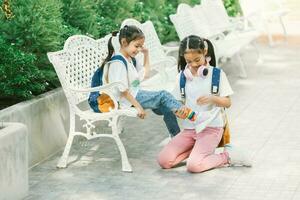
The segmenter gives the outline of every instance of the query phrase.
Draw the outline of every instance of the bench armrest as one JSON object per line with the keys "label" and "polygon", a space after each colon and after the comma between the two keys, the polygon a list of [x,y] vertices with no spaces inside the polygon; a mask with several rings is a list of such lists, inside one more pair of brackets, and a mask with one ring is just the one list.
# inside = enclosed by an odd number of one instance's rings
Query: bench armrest
{"label": "bench armrest", "polygon": [[[114,82],[112,83],[96,87],[88,88],[68,88],[69,92],[74,94],[75,93],[86,93],[97,92],[104,93],[110,96],[110,97],[113,101],[115,105],[118,105],[118,103],[117,99],[113,93],[113,90],[117,88],[119,91],[121,87],[124,88],[125,88],[125,85],[120,82]],[[76,107],[78,108],[77,105]]]}
{"label": "bench armrest", "polygon": [[117,88],[124,87],[126,86],[120,82],[114,82],[112,83],[111,83],[104,85],[96,87],[86,88],[79,88],[81,89],[75,88],[69,88],[69,89],[71,92],[82,93],[96,92],[99,91],[99,92],[106,91],[110,90],[117,87]]}

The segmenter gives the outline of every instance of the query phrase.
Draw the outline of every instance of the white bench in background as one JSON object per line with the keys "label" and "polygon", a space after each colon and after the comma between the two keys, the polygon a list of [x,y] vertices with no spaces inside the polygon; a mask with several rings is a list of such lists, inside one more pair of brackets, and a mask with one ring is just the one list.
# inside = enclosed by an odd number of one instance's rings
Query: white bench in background
{"label": "white bench in background", "polygon": [[286,25],[284,22],[283,18],[291,11],[285,7],[284,4],[285,0],[263,0],[265,1],[257,0],[239,0],[240,5],[243,13],[244,19],[252,26],[253,26],[260,31],[267,34],[269,43],[270,46],[274,45],[274,42],[271,30],[270,29],[270,23],[275,21],[279,21],[285,40],[287,40],[287,36]]}
{"label": "white bench in background", "polygon": [[[107,55],[107,43],[109,37],[105,37],[96,41],[90,37],[79,35],[75,35],[66,40],[63,50],[56,52],[50,52],[47,54],[50,61],[53,65],[57,74],[67,99],[69,105],[70,115],[70,127],[67,142],[62,155],[56,167],[62,168],[66,167],[73,140],[75,136],[83,136],[89,140],[94,138],[103,137],[108,137],[114,139],[117,145],[121,155],[122,167],[122,171],[132,171],[132,168],[129,162],[125,148],[119,136],[121,129],[118,125],[118,119],[122,116],[136,117],[137,113],[136,109],[132,108],[128,109],[118,109],[117,107],[106,113],[95,113],[90,108],[84,109],[80,108],[80,104],[87,101],[90,92],[99,91],[108,94],[114,101],[115,105],[118,105],[116,100],[112,94],[113,88],[121,86],[121,83],[113,83],[103,86],[91,88],[91,78],[96,70],[101,64]],[[107,121],[112,131],[111,133],[100,133],[95,131],[95,121]],[[76,115],[84,122],[84,131],[80,130],[76,130]]]}
{"label": "white bench in background", "polygon": [[[177,9],[177,13],[169,16],[171,20],[174,25],[180,39],[181,40],[185,37],[191,35],[197,35],[211,40],[215,48],[215,52],[217,59],[217,61],[229,58],[236,57],[240,68],[240,77],[247,77],[245,67],[240,55],[242,49],[250,44],[257,38],[258,34],[256,31],[246,31],[248,32],[235,31],[234,32],[230,25],[227,30],[225,27],[226,26],[213,28],[215,25],[207,19],[204,13],[205,8],[207,13],[209,4],[205,7],[198,5],[193,8],[186,4],[180,4]],[[213,12],[217,15],[217,11],[210,10],[209,12]],[[226,29],[228,32],[226,35],[224,32]],[[209,8],[213,9],[214,5]]]}

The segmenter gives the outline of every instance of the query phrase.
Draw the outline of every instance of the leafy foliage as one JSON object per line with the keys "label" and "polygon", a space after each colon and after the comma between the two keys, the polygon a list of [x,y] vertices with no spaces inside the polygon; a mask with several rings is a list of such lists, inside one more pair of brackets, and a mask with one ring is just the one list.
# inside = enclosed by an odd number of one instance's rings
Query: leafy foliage
{"label": "leafy foliage", "polygon": [[13,99],[21,100],[28,99],[34,96],[34,94],[38,94],[44,91],[46,87],[47,83],[44,76],[36,66],[36,57],[32,54],[23,52],[19,50],[14,46],[8,44],[4,42],[3,38],[0,37],[0,91],[1,95],[0,99],[9,97]]}
{"label": "leafy foliage", "polygon": [[225,7],[227,11],[228,15],[233,17],[241,14],[241,10],[238,0],[223,0]]}
{"label": "leafy foliage", "polygon": [[97,21],[100,26],[99,35],[99,37],[102,37],[113,31],[118,30],[122,21],[127,18],[131,17],[130,11],[134,8],[133,7],[135,0],[113,0],[115,1],[107,0],[96,0],[96,5]]}
{"label": "leafy foliage", "polygon": [[62,13],[64,21],[67,23],[67,30],[70,34],[67,34],[67,36],[70,36],[73,32],[77,33],[81,33],[87,35],[96,37],[99,35],[99,31],[100,27],[97,23],[96,9],[93,0],[63,0],[63,11]]}
{"label": "leafy foliage", "polygon": [[[4,98],[11,102],[30,98],[51,89],[60,86],[57,77],[52,65],[51,66],[45,53],[62,49],[64,41],[70,36],[76,34],[83,34],[98,38],[102,37],[115,30],[119,29],[121,23],[124,19],[132,17],[142,22],[149,20],[152,21],[162,43],[173,41],[178,39],[175,29],[169,18],[169,15],[175,13],[179,3],[186,3],[192,6],[201,2],[201,0],[110,0],[5,0],[5,9],[0,7],[0,99]],[[230,16],[235,16],[239,14],[240,10],[238,0],[223,0],[228,12]],[[0,0],[0,5],[4,4],[4,0]]]}
{"label": "leafy foliage", "polygon": [[[141,22],[146,22],[144,21],[150,20],[152,21],[159,36],[162,43],[168,42],[174,40],[178,40],[177,34],[174,27],[169,18],[169,15],[176,12],[176,9],[172,4],[165,0],[155,1],[147,0],[145,1],[137,1],[134,6],[134,8],[132,12],[133,17]],[[160,12],[155,12],[158,11]]]}

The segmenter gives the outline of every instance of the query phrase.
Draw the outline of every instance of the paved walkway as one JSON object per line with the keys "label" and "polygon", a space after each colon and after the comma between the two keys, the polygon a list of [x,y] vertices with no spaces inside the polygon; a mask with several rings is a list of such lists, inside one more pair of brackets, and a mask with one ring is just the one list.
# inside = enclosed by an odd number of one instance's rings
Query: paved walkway
{"label": "paved walkway", "polygon": [[90,142],[83,146],[82,142],[75,143],[75,147],[71,152],[71,162],[68,168],[61,170],[55,168],[58,159],[60,154],[37,166],[30,171],[30,193],[25,200],[151,200],[155,199],[176,200],[253,200],[300,200],[300,60],[300,46],[281,44],[271,48],[263,45],[259,46],[265,63],[255,65],[256,55],[253,48],[245,49],[243,56],[249,76],[246,80],[238,78],[237,66],[231,62],[222,67],[228,75],[235,93],[232,97],[233,107],[228,111],[231,124],[233,143],[246,147],[251,153],[253,164],[253,168],[221,168],[212,170],[199,174],[187,173],[185,165],[169,170],[161,170],[156,162],[156,157],[161,148],[158,144],[167,136],[167,132],[160,117],[149,113],[146,120],[128,119],[126,123],[125,130],[121,137],[127,149],[130,161],[134,170],[133,174],[121,172],[120,159],[116,146],[111,139],[103,139]]}

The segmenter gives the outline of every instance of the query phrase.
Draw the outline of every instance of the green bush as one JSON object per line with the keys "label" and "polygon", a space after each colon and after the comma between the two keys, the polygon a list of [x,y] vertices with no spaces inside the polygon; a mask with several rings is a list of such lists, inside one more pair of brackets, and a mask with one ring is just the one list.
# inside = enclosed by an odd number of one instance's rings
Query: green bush
{"label": "green bush", "polygon": [[3,34],[4,38],[14,44],[19,48],[21,48],[28,52],[31,52],[38,55],[43,54],[48,51],[58,50],[64,39],[61,37],[63,28],[62,25],[63,20],[61,16],[61,11],[62,5],[59,0],[18,0],[16,1],[11,1],[11,7],[14,17],[9,20],[1,20],[1,24],[0,29]]}
{"label": "green bush", "polygon": [[50,51],[55,51],[61,48],[64,38],[62,38],[65,29],[63,27],[63,20],[61,13],[62,4],[60,0],[17,0],[15,1],[10,1],[13,14],[13,18],[9,19],[2,18],[0,21],[0,31],[3,37],[8,43],[13,44],[19,49],[24,52],[31,53],[36,56],[36,64],[50,84],[48,89],[50,89],[58,86],[57,78],[55,73],[47,58],[46,53]]}
{"label": "green bush", "polygon": [[178,0],[177,6],[178,5],[181,3],[185,3],[190,5],[193,6],[197,4],[200,4],[200,1],[198,0]]}
{"label": "green bush", "polygon": [[130,12],[133,8],[135,1],[136,0],[113,0],[115,1],[109,0],[96,0],[96,5],[97,21],[100,26],[99,35],[99,37],[102,37],[108,34],[113,31],[118,30],[122,21],[127,18],[130,18],[131,16]]}
{"label": "green bush", "polygon": [[164,43],[171,41],[178,40],[177,34],[174,27],[169,18],[169,15],[176,12],[176,8],[170,3],[164,0],[157,1],[153,1],[150,0],[146,1],[138,1],[136,2],[132,11],[132,15],[133,17],[141,22],[144,22],[150,19],[153,23],[157,32],[161,42]]}
{"label": "green bush", "polygon": [[223,0],[225,7],[229,16],[233,16],[231,17],[237,16],[241,14],[241,9],[239,3],[239,1],[237,0]]}
{"label": "green bush", "polygon": [[[63,10],[62,14],[67,27],[67,33],[73,34],[75,32],[76,34],[80,33],[86,35],[93,36],[91,37],[96,37],[99,35],[99,31],[100,27],[97,23],[97,17],[95,5],[93,0],[62,0],[63,2]],[[67,37],[71,36],[72,35],[66,34]]]}
{"label": "green bush", "polygon": [[39,94],[44,91],[47,84],[43,75],[36,66],[36,57],[32,54],[23,52],[19,50],[14,46],[8,44],[4,42],[4,39],[0,37],[0,91],[1,95],[0,97],[1,101],[7,100],[7,103],[21,101],[32,97],[37,94]]}

